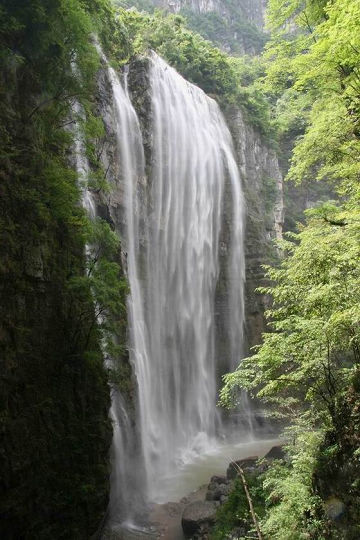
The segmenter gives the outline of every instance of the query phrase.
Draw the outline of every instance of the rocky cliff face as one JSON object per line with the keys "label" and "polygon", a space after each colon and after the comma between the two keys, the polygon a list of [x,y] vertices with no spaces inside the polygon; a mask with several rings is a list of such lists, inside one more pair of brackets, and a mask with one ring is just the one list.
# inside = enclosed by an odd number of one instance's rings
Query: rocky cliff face
{"label": "rocky cliff face", "polygon": [[256,292],[256,288],[265,285],[263,265],[268,263],[279,255],[272,241],[281,238],[284,220],[283,181],[276,153],[264,142],[258,132],[245,121],[242,111],[237,108],[231,108],[225,112],[227,120],[233,136],[238,165],[240,170],[247,207],[246,220],[246,287],[245,291],[246,299],[246,343],[247,349],[261,342],[261,335],[265,328],[264,312],[268,306],[269,300],[266,296]]}
{"label": "rocky cliff face", "polygon": [[153,0],[153,3],[161,7],[169,9],[176,13],[180,12],[184,8],[190,9],[196,13],[203,14],[213,12],[219,13],[223,17],[230,20],[233,16],[234,12],[241,14],[246,20],[254,24],[263,30],[264,24],[264,16],[266,4],[266,0],[238,0],[235,2],[232,0]]}
{"label": "rocky cliff face", "polygon": [[[225,111],[225,116],[233,138],[236,158],[240,173],[246,205],[246,221],[245,246],[246,268],[245,297],[245,322],[243,356],[248,355],[250,348],[260,343],[265,329],[264,311],[269,308],[269,298],[265,295],[256,292],[256,288],[267,285],[262,266],[278,257],[278,253],[274,245],[274,240],[281,239],[284,219],[283,182],[276,153],[264,142],[259,134],[245,119],[242,110],[234,106]],[[228,285],[226,274],[227,256],[230,239],[230,227],[232,202],[230,186],[228,184],[225,190],[220,256],[220,264],[221,270],[216,301],[217,324],[219,339],[218,357],[223,360],[226,368],[229,354],[226,327],[228,318],[225,308],[227,304]]]}
{"label": "rocky cliff face", "polygon": [[[58,72],[70,74],[69,55],[54,52],[58,43],[67,41],[68,50],[77,50],[76,37],[65,32],[73,12],[67,10],[66,21],[58,5],[49,6],[43,2],[36,3],[42,10],[43,31],[29,42],[25,36],[32,34],[37,16],[30,1],[26,13],[19,2],[10,2],[3,13],[14,22],[1,46],[3,62],[0,78],[6,105],[0,111],[2,159],[0,209],[1,223],[0,268],[0,410],[1,437],[0,537],[4,539],[91,538],[103,518],[108,501],[108,454],[111,441],[111,424],[108,418],[109,397],[107,372],[104,368],[100,333],[96,324],[96,312],[86,271],[84,236],[87,227],[80,206],[76,175],[70,163],[71,139],[61,128],[70,124],[67,99],[61,99],[61,106],[50,102],[42,109],[41,103],[56,87],[64,95],[75,90],[70,75],[63,78]],[[87,33],[81,36],[86,43]]]}

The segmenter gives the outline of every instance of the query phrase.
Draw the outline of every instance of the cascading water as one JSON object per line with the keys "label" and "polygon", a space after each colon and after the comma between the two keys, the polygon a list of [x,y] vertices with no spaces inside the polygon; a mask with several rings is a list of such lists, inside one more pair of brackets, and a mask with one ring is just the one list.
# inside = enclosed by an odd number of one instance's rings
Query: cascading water
{"label": "cascading water", "polygon": [[121,426],[130,431],[125,404],[117,408],[113,398],[112,416],[119,429],[114,436],[115,460],[111,492],[113,515],[121,498],[121,491],[137,469],[141,469],[142,491],[148,500],[165,502],[164,481],[186,462],[214,447],[221,427],[221,419],[216,409],[217,379],[215,304],[216,288],[219,275],[219,242],[222,223],[223,201],[226,182],[230,187],[232,197],[231,236],[228,247],[228,313],[229,369],[236,365],[241,354],[243,315],[243,283],[244,279],[243,224],[244,206],[238,169],[234,159],[231,136],[217,104],[198,88],[186,81],[153,52],[150,59],[152,148],[146,175],[141,129],[125,83],[121,84],[114,70],[107,65],[108,77],[112,86],[114,119],[126,218],[123,247],[127,252],[127,270],[131,293],[128,300],[128,311],[130,335],[130,359],[135,372],[138,388],[138,423],[140,451],[134,459],[134,448],[116,442],[121,435]]}
{"label": "cascading water", "polygon": [[[124,497],[124,486],[132,482],[134,476],[128,468],[129,460],[134,454],[134,428],[128,414],[127,409],[121,394],[115,385],[110,385],[111,391],[111,407],[109,413],[113,427],[113,438],[111,452],[112,469],[111,474],[111,483],[109,516],[111,520],[116,520],[120,516],[128,518],[131,514],[129,497]],[[91,220],[95,220],[97,216],[95,199],[93,194],[88,188],[88,181],[90,169],[86,153],[84,137],[79,121],[84,119],[85,113],[80,103],[76,100],[71,108],[75,118],[74,127],[74,156],[79,185],[81,189],[81,199],[82,205]],[[114,95],[118,87],[122,90],[114,71],[109,68],[109,72],[114,82]],[[108,369],[114,369],[113,360],[105,356],[105,363]],[[93,259],[92,246],[86,245],[86,257]],[[133,503],[138,486],[134,485],[131,500]],[[97,320],[101,326],[102,320],[100,316]]]}
{"label": "cascading water", "polygon": [[[98,43],[95,44],[106,68],[113,95],[113,111],[121,181],[124,186],[126,217],[126,226],[123,250],[127,249],[126,267],[132,295],[128,297],[128,311],[130,338],[129,349],[131,362],[135,369],[142,355],[146,354],[145,341],[145,333],[141,287],[138,277],[139,234],[138,225],[140,219],[138,205],[137,188],[140,181],[144,176],[144,168],[145,164],[141,131],[137,116],[130,100],[127,89],[127,72],[123,86],[115,70],[111,68]],[[138,508],[142,506],[144,492],[143,487],[145,479],[142,467],[143,457],[137,443],[136,429],[128,411],[129,406],[124,400],[119,389],[113,386],[111,393],[111,404],[110,415],[113,424],[112,465],[109,516],[112,523],[126,519],[129,523],[133,520]],[[118,231],[120,235],[124,231]]]}
{"label": "cascading water", "polygon": [[[239,355],[237,336],[241,333],[243,313],[243,203],[238,171],[233,155],[231,137],[216,103],[196,87],[185,80],[157,56],[153,55],[151,61],[153,151],[150,177],[146,191],[145,216],[140,213],[139,182],[143,175],[144,162],[141,147],[141,134],[138,122],[127,92],[120,85],[114,72],[110,71],[117,114],[117,136],[123,176],[126,187],[128,270],[131,293],[129,300],[129,320],[131,332],[131,357],[138,382],[140,438],[145,467],[147,494],[151,500],[161,501],[163,480],[185,461],[207,450],[214,445],[217,424],[214,301],[219,270],[218,255],[223,193],[226,179],[230,180],[233,197],[232,235],[229,263],[230,288],[229,319],[236,330],[229,332],[232,345],[232,356]],[[140,247],[139,237],[140,221],[145,221],[145,246]]]}
{"label": "cascading water", "polygon": [[74,123],[74,151],[75,163],[78,180],[81,190],[81,200],[83,208],[85,209],[90,219],[95,219],[96,215],[96,206],[92,195],[88,188],[87,184],[89,172],[89,164],[86,155],[84,138],[79,124],[79,120],[84,118],[85,114],[81,105],[77,100],[73,103],[72,112],[75,118]]}
{"label": "cascading water", "polygon": [[153,53],[150,70],[153,110],[153,157],[149,193],[148,237],[143,288],[143,301],[148,340],[145,354],[137,358],[136,369],[139,388],[140,420],[141,437],[147,475],[149,497],[153,500],[162,500],[162,480],[184,461],[213,447],[217,424],[214,301],[219,270],[218,255],[225,179],[230,178],[233,197],[232,235],[229,265],[230,287],[230,319],[237,331],[230,331],[235,357],[237,342],[236,335],[241,335],[243,312],[243,204],[239,174],[233,155],[231,136],[217,104],[198,88],[186,81],[160,58]]}

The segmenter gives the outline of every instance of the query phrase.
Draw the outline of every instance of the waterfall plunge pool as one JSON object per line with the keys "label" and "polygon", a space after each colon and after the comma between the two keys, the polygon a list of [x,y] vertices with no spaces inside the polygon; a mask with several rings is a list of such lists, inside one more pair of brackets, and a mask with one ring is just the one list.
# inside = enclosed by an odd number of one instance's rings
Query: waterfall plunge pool
{"label": "waterfall plunge pool", "polygon": [[279,439],[268,439],[258,440],[252,439],[245,442],[231,443],[233,444],[226,443],[214,442],[213,446],[208,446],[203,453],[198,453],[194,450],[184,455],[183,462],[171,473],[159,479],[157,490],[158,495],[152,502],[159,504],[163,504],[169,502],[177,502],[196,490],[201,486],[210,482],[210,478],[215,475],[225,475],[227,467],[231,461],[242,459],[252,456],[262,457],[274,446],[279,444]]}
{"label": "waterfall plunge pool", "polygon": [[[181,523],[182,512],[187,504],[199,500],[204,500],[207,486],[212,476],[217,475],[225,475],[227,467],[231,461],[247,458],[253,456],[263,457],[273,447],[279,445],[281,441],[276,438],[254,439],[236,443],[225,443],[215,442],[212,448],[208,447],[202,454],[196,454],[195,450],[184,455],[183,462],[173,473],[161,479],[158,484],[159,494],[156,501],[149,504],[149,516],[140,523],[125,522],[112,528],[109,536],[105,536],[106,540],[144,540],[148,539],[177,540],[184,540]],[[210,443],[200,436],[198,443],[198,450],[201,444]]]}

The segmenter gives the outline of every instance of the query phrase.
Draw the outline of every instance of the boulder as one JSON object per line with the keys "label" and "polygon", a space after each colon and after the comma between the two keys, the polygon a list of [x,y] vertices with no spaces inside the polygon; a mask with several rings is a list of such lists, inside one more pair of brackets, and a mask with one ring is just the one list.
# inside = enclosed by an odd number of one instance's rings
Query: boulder
{"label": "boulder", "polygon": [[206,500],[215,501],[220,501],[222,496],[228,496],[230,492],[231,488],[230,484],[219,484],[214,488],[216,489],[211,489],[211,483],[210,485],[206,495]]}
{"label": "boulder", "polygon": [[208,501],[215,501],[215,491],[210,489],[208,489],[207,493],[206,491],[205,500]]}
{"label": "boulder", "polygon": [[277,445],[277,446],[272,447],[270,451],[264,456],[264,459],[269,460],[278,460],[285,459],[285,452],[282,446],[281,445]]}
{"label": "boulder", "polygon": [[182,526],[185,536],[190,537],[197,534],[202,534],[210,530],[213,525],[215,524],[216,512],[218,506],[216,503],[208,501],[196,501],[186,506],[183,512],[182,519]]}
{"label": "boulder", "polygon": [[334,496],[331,496],[326,502],[325,500],[324,507],[325,515],[331,520],[336,520],[340,518],[345,511],[346,507],[344,503],[341,500]]}
{"label": "boulder", "polygon": [[230,462],[226,474],[228,480],[232,480],[236,478],[238,474],[236,467],[238,464],[245,472],[252,473],[258,470],[257,466],[258,456],[253,456],[251,457],[233,462]]}
{"label": "boulder", "polygon": [[231,485],[229,484],[220,484],[215,491],[215,500],[220,500],[221,496],[228,496],[230,493],[231,489]]}
{"label": "boulder", "polygon": [[221,498],[225,496],[227,497],[231,490],[231,481],[224,476],[213,476],[208,486],[207,492],[205,498],[208,501],[221,501]]}
{"label": "boulder", "polygon": [[229,482],[226,476],[212,476],[210,480],[210,484],[226,484]]}

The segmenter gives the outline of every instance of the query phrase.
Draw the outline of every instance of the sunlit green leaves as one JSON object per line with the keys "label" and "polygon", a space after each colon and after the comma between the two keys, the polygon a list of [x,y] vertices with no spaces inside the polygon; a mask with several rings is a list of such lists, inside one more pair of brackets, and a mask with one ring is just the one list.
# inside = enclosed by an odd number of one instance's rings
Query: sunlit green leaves
{"label": "sunlit green leaves", "polygon": [[170,15],[160,11],[156,11],[152,14],[140,13],[135,10],[127,10],[119,9],[117,15],[119,24],[124,25],[130,40],[132,54],[144,54],[150,49],[154,50],[188,80],[192,82],[214,97],[222,106],[235,105],[243,107],[247,115],[249,122],[256,126],[264,136],[271,138],[273,132],[270,120],[269,107],[260,88],[257,84],[257,79],[264,74],[264,68],[260,59],[242,58],[232,58],[205,39],[199,34],[192,32],[186,25],[186,20],[180,15]]}
{"label": "sunlit green leaves", "polygon": [[278,268],[268,269],[268,276],[276,285],[262,291],[273,294],[273,307],[267,313],[273,331],[263,335],[264,342],[252,357],[243,361],[238,371],[225,377],[225,387],[222,392],[222,401],[229,403],[237,385],[252,390],[259,397],[276,403],[277,413],[281,410],[284,397],[292,396],[299,403],[293,411],[295,416],[300,413],[311,389],[311,399],[317,399],[319,408],[328,408],[324,397],[329,391],[326,370],[331,369],[340,389],[348,378],[344,377],[344,368],[351,368],[352,363],[359,363],[358,348],[360,341],[359,319],[360,315],[360,213],[344,212],[333,205],[328,204],[308,212],[308,223],[298,235],[292,235],[294,241],[286,243],[290,254]]}
{"label": "sunlit green leaves", "polygon": [[314,1],[310,2],[275,0],[269,3],[269,17],[277,31],[268,45],[266,56],[268,64],[264,88],[275,100],[274,112],[281,134],[291,132],[302,135],[296,143],[288,178],[299,183],[313,179],[319,180],[326,179],[336,183],[340,192],[356,193],[360,170],[358,157],[360,149],[359,139],[360,125],[360,43],[358,23],[360,16],[360,4],[351,0],[330,2]]}
{"label": "sunlit green leaves", "polygon": [[270,0],[268,6],[267,19],[269,28],[273,30],[282,29],[291,29],[291,25],[295,23],[301,28],[307,29],[309,31],[324,18],[325,14],[324,10],[328,0]]}
{"label": "sunlit green leaves", "polygon": [[264,489],[267,495],[267,501],[268,511],[262,523],[262,528],[267,537],[276,540],[300,540],[308,538],[324,539],[324,525],[318,518],[321,513],[322,500],[312,492],[313,472],[316,463],[318,447],[324,437],[321,431],[311,430],[304,424],[300,429],[289,431],[287,435],[295,441],[295,445],[288,445],[287,449],[290,455],[290,462],[286,464],[275,462],[267,473],[264,483]]}

